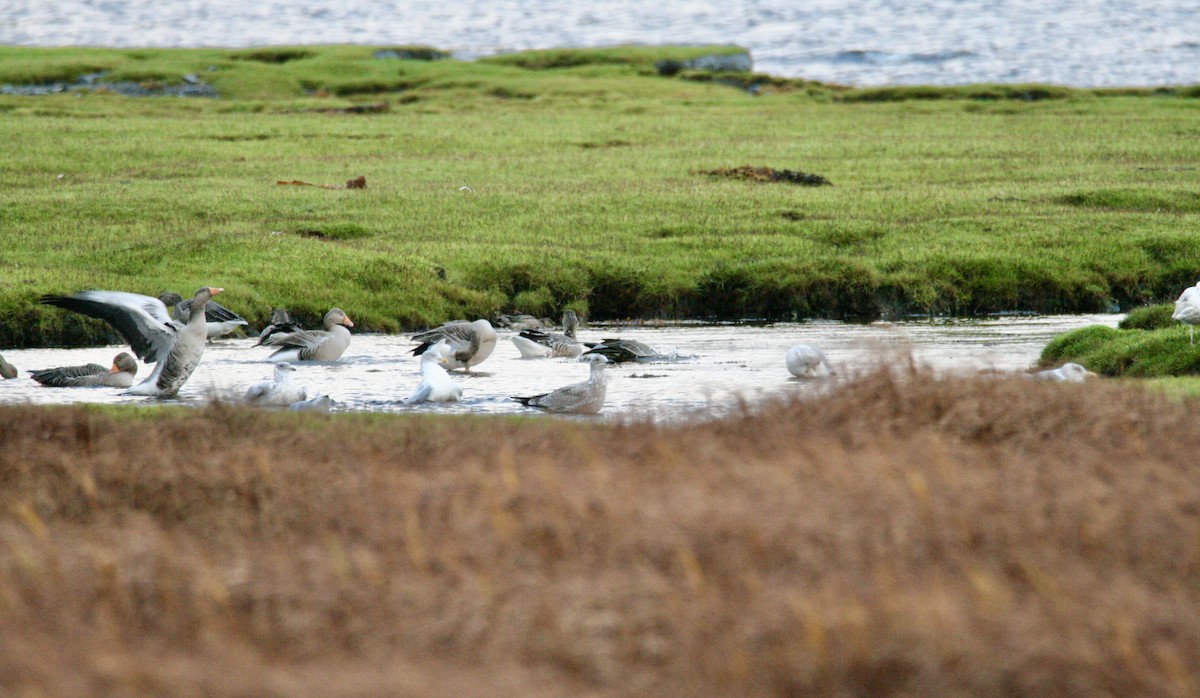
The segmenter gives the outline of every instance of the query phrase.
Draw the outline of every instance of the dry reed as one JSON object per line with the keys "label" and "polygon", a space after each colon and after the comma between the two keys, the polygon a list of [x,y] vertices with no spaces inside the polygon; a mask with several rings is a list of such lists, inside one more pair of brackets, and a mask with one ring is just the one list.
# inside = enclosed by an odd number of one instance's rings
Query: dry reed
{"label": "dry reed", "polygon": [[611,425],[500,418],[394,418],[271,414],[221,407],[130,420],[82,408],[4,407],[0,429],[0,693],[15,695],[867,695],[1195,695],[1200,689],[1200,439],[1194,407],[1114,384],[1050,385],[1018,380],[949,381],[878,374],[818,399],[779,405],[734,420],[685,426]]}

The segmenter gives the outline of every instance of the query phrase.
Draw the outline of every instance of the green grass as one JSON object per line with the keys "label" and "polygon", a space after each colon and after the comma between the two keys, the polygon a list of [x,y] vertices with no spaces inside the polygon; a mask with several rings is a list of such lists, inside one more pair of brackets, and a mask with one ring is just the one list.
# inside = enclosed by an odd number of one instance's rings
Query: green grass
{"label": "green grass", "polygon": [[[1169,299],[1195,281],[1200,264],[1195,168],[1200,167],[1200,104],[1187,91],[1048,90],[1046,98],[1024,98],[1029,86],[897,90],[886,98],[800,80],[763,80],[759,95],[689,74],[658,76],[655,61],[694,58],[702,49],[642,48],[518,54],[481,61],[374,59],[378,47],[313,46],[260,49],[138,50],[0,48],[0,83],[32,83],[98,72],[167,84],[193,73],[217,87],[220,99],[132,98],[87,92],[45,96],[0,96],[0,138],[20,145],[0,160],[0,306],[5,346],[94,340],[97,326],[35,302],[38,294],[90,288],[187,292],[206,282],[227,288],[221,300],[259,325],[277,305],[314,319],[334,304],[344,307],[362,330],[399,331],[451,319],[521,310],[554,315],[567,305],[598,319],[633,317],[837,317],[1022,310],[1076,313]],[[714,177],[700,172],[748,164],[823,174],[834,186],[806,187]],[[275,184],[279,179],[338,185],[361,174],[366,190],[332,190]]]}

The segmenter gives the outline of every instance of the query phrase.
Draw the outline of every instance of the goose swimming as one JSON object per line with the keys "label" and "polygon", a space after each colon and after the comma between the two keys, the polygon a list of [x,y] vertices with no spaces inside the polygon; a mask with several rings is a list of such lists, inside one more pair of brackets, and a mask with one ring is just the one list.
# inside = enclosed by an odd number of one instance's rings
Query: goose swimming
{"label": "goose swimming", "polygon": [[808,344],[797,344],[789,349],[785,357],[785,361],[788,371],[796,377],[806,378],[832,374],[833,372],[824,353],[820,349]]}
{"label": "goose swimming", "polygon": [[1200,282],[1196,285],[1185,289],[1175,303],[1175,308],[1172,318],[1188,325],[1189,329],[1190,344],[1194,346],[1194,333],[1195,325],[1200,323]]}
{"label": "goose swimming", "polygon": [[[207,336],[204,312],[192,313],[186,325],[171,318],[164,303],[160,299],[140,294],[116,291],[88,290],[65,296],[45,295],[39,301],[106,321],[124,337],[139,358],[148,363],[155,363],[156,367],[149,377],[129,390],[127,394],[166,397],[175,396],[201,361]],[[196,291],[191,304],[193,310],[204,308],[212,297],[224,289],[205,286]]]}
{"label": "goose swimming", "polygon": [[92,363],[84,365],[62,367],[29,371],[31,378],[42,385],[50,387],[94,387],[98,386],[128,388],[132,386],[138,369],[137,361],[129,353],[123,352],[115,357],[111,368],[107,368],[100,364]]}
{"label": "goose swimming", "polygon": [[427,349],[421,356],[420,367],[422,380],[417,389],[403,401],[412,404],[424,402],[454,402],[460,399],[463,389],[459,383],[453,380],[443,366],[447,360],[449,345],[442,340]]}
{"label": "goose swimming", "polygon": [[1039,372],[1033,375],[1035,379],[1059,382],[1084,383],[1088,377],[1097,377],[1097,374],[1076,363],[1067,363],[1058,368]]}
{"label": "goose swimming", "polygon": [[274,333],[261,340],[261,345],[282,347],[268,357],[269,361],[335,361],[341,357],[350,344],[352,335],[348,330],[355,325],[340,308],[334,307],[326,313],[323,319],[323,330],[309,330],[299,329]]}
{"label": "goose swimming", "polygon": [[[206,326],[208,339],[216,339],[231,334],[239,328],[248,326],[248,322],[238,314],[214,301],[210,301],[205,307]],[[158,297],[167,306],[171,308],[171,315],[173,319],[185,325],[189,320],[193,301],[189,299],[183,299],[178,293],[166,292]]]}
{"label": "goose swimming", "polygon": [[510,339],[524,358],[559,357],[573,357],[581,355],[585,347],[576,338],[578,318],[574,310],[566,310],[563,316],[562,322],[564,329],[563,333],[553,333],[538,329],[526,329]]}
{"label": "goose swimming", "polygon": [[249,404],[268,406],[289,406],[307,399],[307,391],[292,380],[292,375],[297,369],[290,364],[282,361],[275,364],[273,380],[260,382],[250,386],[243,399]]}
{"label": "goose swimming", "polygon": [[496,346],[497,336],[491,324],[484,318],[472,322],[458,321],[448,322],[439,327],[413,335],[412,339],[420,343],[411,353],[417,356],[423,355],[428,348],[443,340],[447,343],[448,349],[443,351],[446,360],[445,367],[452,369],[462,368],[469,372],[471,367],[480,363],[490,356]]}
{"label": "goose swimming", "polygon": [[586,381],[565,386],[543,394],[525,397],[511,397],[523,405],[552,413],[597,414],[601,411],[606,397],[607,380],[604,371],[609,362],[605,356],[598,354],[592,354],[581,357],[580,362],[590,363],[590,374]]}
{"label": "goose swimming", "polygon": [[259,335],[258,341],[254,346],[259,346],[263,344],[267,338],[274,334],[294,332],[303,329],[298,323],[292,320],[286,310],[282,308],[276,308],[272,310],[271,323],[262,330]]}
{"label": "goose swimming", "polygon": [[655,360],[669,358],[644,343],[637,340],[629,339],[612,338],[602,340],[601,342],[588,344],[589,350],[583,355],[602,355],[612,362],[624,362],[648,360]]}

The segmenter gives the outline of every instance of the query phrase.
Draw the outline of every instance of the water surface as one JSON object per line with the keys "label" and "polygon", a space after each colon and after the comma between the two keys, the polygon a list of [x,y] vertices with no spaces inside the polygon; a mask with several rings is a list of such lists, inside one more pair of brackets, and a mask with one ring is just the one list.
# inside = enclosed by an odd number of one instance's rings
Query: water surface
{"label": "water surface", "polygon": [[[770,398],[837,388],[838,384],[883,363],[912,360],[942,374],[1021,373],[1033,366],[1046,343],[1061,332],[1092,324],[1116,325],[1121,315],[1003,317],[983,320],[942,319],[893,323],[849,324],[834,322],[783,323],[764,326],[673,324],[625,326],[587,325],[578,334],[584,341],[616,336],[638,339],[673,358],[665,361],[610,366],[608,396],[601,419],[645,418],[663,422],[696,417],[720,418],[739,409],[740,400],[754,405]],[[465,386],[462,402],[411,406],[401,402],[419,385],[419,359],[410,353],[414,345],[406,336],[357,334],[344,357],[337,362],[300,364],[294,379],[312,394],[325,393],[335,399],[335,411],[422,412],[503,414],[537,413],[511,400],[511,396],[536,394],[587,378],[588,367],[571,358],[523,359],[509,338],[515,333],[502,329],[495,353],[471,373],[451,372]],[[122,346],[69,349],[9,350],[3,356],[23,372],[20,378],[0,382],[0,401],[45,404],[81,402],[202,405],[214,397],[237,400],[251,384],[271,378],[270,352],[247,339],[219,340],[208,345],[203,361],[175,401],[123,395],[121,390],[105,388],[44,388],[27,377],[28,370],[92,362],[109,365]],[[822,347],[839,374],[826,380],[796,380],[784,367],[786,350],[799,342]],[[142,366],[138,380],[148,376],[153,366]]]}

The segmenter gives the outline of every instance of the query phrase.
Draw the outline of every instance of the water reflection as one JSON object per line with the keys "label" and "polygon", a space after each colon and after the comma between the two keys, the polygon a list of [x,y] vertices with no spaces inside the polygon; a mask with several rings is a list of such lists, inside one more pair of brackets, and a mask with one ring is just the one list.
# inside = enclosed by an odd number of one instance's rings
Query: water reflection
{"label": "water reflection", "polygon": [[[942,319],[914,322],[854,324],[831,322],[784,323],[765,326],[666,324],[647,325],[587,325],[578,332],[584,342],[614,336],[637,339],[672,357],[668,361],[613,365],[609,371],[608,399],[600,419],[645,418],[668,421],[698,415],[718,418],[739,409],[742,401],[753,404],[774,396],[826,389],[884,362],[912,360],[942,373],[1021,372],[1033,365],[1045,344],[1057,334],[1090,324],[1117,325],[1120,315],[1005,317],[985,320]],[[419,361],[407,336],[358,334],[339,362],[299,364],[294,380],[312,394],[327,393],[335,400],[334,411],[538,414],[511,400],[510,396],[535,394],[587,378],[588,366],[568,358],[523,359],[509,338],[513,333],[502,329],[494,355],[470,373],[451,373],[464,386],[463,399],[457,403],[406,405],[401,402],[420,382]],[[104,388],[44,388],[28,378],[28,370],[93,362],[108,365],[121,346],[68,349],[8,350],[3,355],[22,372],[19,379],[0,381],[0,401],[57,404],[80,402],[147,404],[203,404],[213,398],[238,399],[250,385],[272,377],[269,351],[248,338],[214,342],[208,346],[202,363],[176,400],[164,401],[123,395],[120,390]],[[788,347],[803,342],[822,348],[839,375],[821,382],[792,378],[783,361]],[[152,368],[142,365],[138,380],[148,376]]]}

